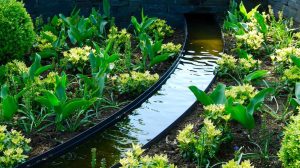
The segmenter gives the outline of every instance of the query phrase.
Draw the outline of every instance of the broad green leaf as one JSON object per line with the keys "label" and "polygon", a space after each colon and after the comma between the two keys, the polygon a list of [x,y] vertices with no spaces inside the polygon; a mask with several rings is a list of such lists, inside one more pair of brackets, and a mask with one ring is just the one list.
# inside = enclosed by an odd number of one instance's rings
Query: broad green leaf
{"label": "broad green leaf", "polygon": [[119,55],[118,54],[114,54],[110,56],[108,60],[109,63],[112,63],[119,59]]}
{"label": "broad green leaf", "polygon": [[236,50],[239,57],[240,58],[248,59],[248,54],[246,50],[240,49],[238,49]]}
{"label": "broad green leaf", "polygon": [[300,100],[295,98],[293,98],[293,100],[292,98],[290,102],[291,106],[293,106],[295,108],[299,107],[300,105]]}
{"label": "broad green leaf", "polygon": [[258,70],[256,71],[251,73],[247,75],[244,79],[245,82],[250,82],[254,80],[259,79],[266,77],[269,72],[266,70]]}
{"label": "broad green leaf", "polygon": [[257,12],[256,14],[255,12],[255,17],[259,25],[259,30],[262,32],[260,33],[266,34],[268,30],[267,25],[264,18],[261,14]]}
{"label": "broad green leaf", "polygon": [[225,91],[226,87],[227,86],[221,83],[219,83],[215,89],[209,96],[212,100],[213,100],[214,104],[225,104],[226,100]]}
{"label": "broad green leaf", "polygon": [[18,108],[18,106],[17,102],[14,97],[9,95],[10,96],[6,96],[2,101],[2,118],[5,120],[11,120],[16,112],[17,112]]}
{"label": "broad green leaf", "polygon": [[29,76],[31,80],[33,80],[35,76],[36,71],[41,67],[41,58],[39,54],[36,54],[35,59],[35,60],[29,69]]}
{"label": "broad green leaf", "polygon": [[247,19],[249,19],[254,16],[255,13],[257,13],[257,10],[260,6],[260,4],[258,5],[251,10],[247,15]]}
{"label": "broad green leaf", "polygon": [[[37,53],[42,57],[40,58],[48,58],[57,57],[58,56],[56,51],[52,49],[46,49],[40,52]],[[59,40],[55,41],[58,42],[59,42]],[[56,46],[56,43],[55,44]]]}
{"label": "broad green leaf", "polygon": [[103,0],[103,7],[104,15],[108,17],[110,17],[110,4],[109,0]]}
{"label": "broad green leaf", "polygon": [[8,96],[9,92],[8,94],[9,90],[6,84],[5,84],[1,86],[0,98],[4,99],[4,98]]}
{"label": "broad green leaf", "polygon": [[295,88],[295,96],[299,101],[300,99],[300,82],[297,82]]}
{"label": "broad green leaf", "polygon": [[49,91],[45,91],[44,94],[45,94],[45,98],[47,98],[49,102],[52,106],[57,106],[61,103],[59,99],[52,93]]}
{"label": "broad green leaf", "polygon": [[276,91],[272,88],[267,88],[262,90],[251,99],[250,102],[247,107],[247,110],[250,115],[254,115],[253,114],[255,111],[264,100],[267,95],[270,94],[272,94]]}
{"label": "broad green leaf", "polygon": [[37,69],[35,73],[35,76],[38,76],[46,71],[47,71],[53,68],[53,65],[46,65],[48,66],[43,66]]}
{"label": "broad green leaf", "polygon": [[231,104],[226,106],[226,112],[230,113],[232,119],[237,121],[244,127],[248,129],[253,129],[255,126],[255,121],[253,116],[247,112],[247,109],[243,106],[239,104],[235,106],[234,106]]}
{"label": "broad green leaf", "polygon": [[59,101],[63,102],[67,100],[66,90],[67,84],[67,77],[65,73],[66,72],[62,72],[62,73],[61,77],[57,75],[56,78],[55,93],[57,97],[59,100]]}
{"label": "broad green leaf", "polygon": [[64,105],[61,116],[61,118],[59,119],[63,120],[69,117],[72,113],[77,112],[77,110],[84,110],[93,104],[96,100],[96,99],[89,100],[81,99],[74,99],[69,101]]}
{"label": "broad green leaf", "polygon": [[295,65],[299,68],[300,68],[300,58],[294,55],[293,56],[292,54],[291,59]]}
{"label": "broad green leaf", "polygon": [[159,63],[166,61],[172,54],[168,53],[165,53],[154,57],[150,62],[150,66],[152,66]]}
{"label": "broad green leaf", "polygon": [[204,106],[208,106],[209,105],[214,104],[214,102],[206,93],[201,90],[200,90],[195,86],[190,86],[189,88],[193,93],[199,102],[203,104]]}
{"label": "broad green leaf", "polygon": [[242,1],[241,2],[239,6],[240,11],[241,13],[244,17],[244,18],[248,19],[247,15],[248,15],[247,11]]}

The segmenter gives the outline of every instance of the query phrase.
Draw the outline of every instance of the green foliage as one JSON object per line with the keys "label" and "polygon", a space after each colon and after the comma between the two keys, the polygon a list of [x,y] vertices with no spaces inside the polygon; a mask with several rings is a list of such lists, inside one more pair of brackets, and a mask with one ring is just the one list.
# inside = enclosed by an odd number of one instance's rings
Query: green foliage
{"label": "green foliage", "polygon": [[169,37],[173,35],[174,31],[171,26],[168,25],[166,21],[167,20],[157,19],[149,26],[149,27],[147,31],[148,34],[153,37],[158,36],[158,38],[163,39],[166,37]]}
{"label": "green foliage", "polygon": [[176,138],[178,142],[178,144],[180,151],[184,158],[189,159],[191,159],[197,162],[198,166],[201,167],[209,163],[209,159],[213,158],[218,150],[220,145],[222,141],[222,132],[216,128],[216,127],[211,120],[205,119],[204,118],[204,123],[202,128],[198,132],[194,133],[193,131],[194,127],[192,124],[187,125],[184,129],[180,131]]}
{"label": "green foliage", "polygon": [[35,34],[32,21],[30,16],[24,7],[24,4],[15,0],[0,0],[0,42],[1,40],[0,47],[0,60],[1,64],[5,63],[11,60],[23,58],[24,54],[25,54],[29,51],[33,44],[35,39]]}
{"label": "green foliage", "polygon": [[0,119],[3,120],[12,120],[12,117],[13,119],[15,113],[17,112],[18,108],[17,99],[16,97],[9,94],[9,88],[5,85],[4,84],[1,88],[1,92],[0,96],[1,100],[0,107]]}
{"label": "green foliage", "polygon": [[118,89],[118,91],[122,94],[138,95],[142,93],[146,90],[151,86],[156,83],[156,82],[159,78],[159,74],[155,74],[151,75],[148,70],[144,73],[143,73],[132,71],[133,72],[122,74],[121,74],[112,78],[113,83],[115,84]]}
{"label": "green foliage", "polygon": [[136,17],[134,16],[131,17],[131,22],[134,27],[134,31],[136,36],[140,38],[141,35],[146,33],[147,29],[156,21],[156,18],[150,18],[144,15],[144,12],[142,8],[141,17],[141,23],[138,22]]}
{"label": "green foliage", "polygon": [[55,112],[56,116],[55,122],[58,130],[64,130],[62,123],[62,122],[76,112],[83,110],[84,111],[92,105],[96,100],[94,97],[94,99],[86,100],[83,98],[76,98],[68,100],[66,91],[67,87],[67,77],[65,73],[62,73],[62,76],[56,76],[56,81],[54,93],[51,93],[53,92],[47,90],[43,90],[43,95],[36,98],[36,101],[47,107]]}
{"label": "green foliage", "polygon": [[281,143],[281,148],[278,154],[279,158],[283,165],[283,167],[290,168],[298,168],[300,165],[300,154],[299,156],[300,150],[299,138],[300,122],[300,115],[296,115],[298,116],[292,117],[290,124],[286,126],[284,132],[284,136]]}
{"label": "green foliage", "polygon": [[242,161],[244,162],[239,163],[233,160],[230,160],[230,161],[224,164],[222,164],[222,168],[254,168],[254,166],[252,166],[250,161],[248,160]]}
{"label": "green foliage", "polygon": [[156,155],[152,157],[147,155],[142,157],[140,156],[144,151],[141,147],[140,145],[136,145],[132,144],[132,150],[127,152],[125,158],[124,158],[120,160],[121,166],[121,168],[138,168],[142,167],[153,168],[161,167],[159,168],[176,168],[176,166],[172,164],[170,164],[166,155]]}
{"label": "green foliage", "polygon": [[143,34],[141,35],[140,36],[140,42],[139,46],[142,52],[142,61],[140,67],[142,71],[144,71],[154,66],[155,65],[165,61],[171,56],[174,54],[172,53],[159,53],[162,49],[162,41],[164,40],[158,40],[156,37],[153,41],[147,34]]}
{"label": "green foliage", "polygon": [[300,83],[298,82],[297,81],[295,88],[295,98],[291,99],[291,105],[295,108],[300,107]]}
{"label": "green foliage", "polygon": [[256,89],[252,85],[246,84],[238,86],[232,86],[228,88],[225,92],[225,94],[228,99],[231,98],[236,103],[242,104],[243,105],[248,104],[253,97],[258,93]]}
{"label": "green foliage", "polygon": [[28,157],[26,154],[31,150],[31,149],[30,145],[29,147],[30,139],[26,139],[21,133],[15,130],[8,131],[6,127],[7,126],[0,125],[0,167],[11,168],[12,168],[25,161]]}

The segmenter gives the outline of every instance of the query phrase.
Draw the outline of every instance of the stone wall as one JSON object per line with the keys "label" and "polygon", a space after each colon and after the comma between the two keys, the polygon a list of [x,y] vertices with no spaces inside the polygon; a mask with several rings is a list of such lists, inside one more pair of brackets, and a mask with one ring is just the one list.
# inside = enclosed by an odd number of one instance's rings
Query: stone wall
{"label": "stone wall", "polygon": [[[229,0],[110,0],[111,4],[111,11],[113,16],[116,17],[116,21],[124,25],[129,24],[131,15],[139,16],[142,8],[143,8],[146,14],[148,15],[160,17],[166,19],[174,25],[178,24],[182,24],[182,14],[187,13],[219,13],[223,14],[227,8],[229,4]],[[101,8],[102,6],[102,0],[39,0],[25,0],[25,5],[31,15],[34,17],[41,15],[46,17],[61,13],[68,15],[72,10],[76,6],[81,9],[82,14],[88,14],[92,7]]]}
{"label": "stone wall", "polygon": [[284,16],[287,17],[293,17],[294,19],[297,23],[298,25],[300,22],[300,0],[269,0],[269,3],[273,8],[276,13],[280,10],[284,9]]}

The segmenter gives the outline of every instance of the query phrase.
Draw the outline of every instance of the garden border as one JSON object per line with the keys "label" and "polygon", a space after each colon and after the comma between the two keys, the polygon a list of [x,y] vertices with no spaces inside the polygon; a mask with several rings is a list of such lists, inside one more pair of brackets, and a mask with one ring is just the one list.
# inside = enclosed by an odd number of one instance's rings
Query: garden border
{"label": "garden border", "polygon": [[[171,124],[159,134],[151,140],[141,147],[146,150],[151,146],[160,140],[169,133],[169,131],[173,128],[187,116],[191,113],[196,106],[198,102],[197,99],[188,109]],[[224,52],[225,48],[224,32],[223,34],[221,23],[218,17],[220,16],[216,15],[214,17],[215,22],[219,24],[222,42],[223,42],[223,48],[222,52]],[[213,83],[215,83],[217,76],[217,71],[215,75],[204,91],[207,93],[211,87]],[[120,165],[122,164],[118,163],[114,165],[110,168],[118,168],[122,166]],[[185,26],[187,27],[187,22]],[[185,19],[186,22],[186,17],[184,17]],[[185,35],[188,37],[188,34]],[[188,33],[188,31],[185,32]],[[184,47],[186,47],[185,45]]]}
{"label": "garden border", "polygon": [[109,127],[113,125],[124,117],[138,107],[143,103],[157,91],[166,81],[176,69],[183,54],[186,46],[187,38],[188,34],[187,27],[187,22],[185,17],[183,17],[184,40],[182,48],[177,58],[164,74],[161,77],[158,81],[130,103],[103,121],[92,127],[77,135],[63,143],[58,145],[43,153],[28,160],[20,165],[16,166],[16,168],[34,167],[46,161],[51,160],[71,150],[71,148],[77,146],[87,139],[93,135],[97,133],[102,132]]}

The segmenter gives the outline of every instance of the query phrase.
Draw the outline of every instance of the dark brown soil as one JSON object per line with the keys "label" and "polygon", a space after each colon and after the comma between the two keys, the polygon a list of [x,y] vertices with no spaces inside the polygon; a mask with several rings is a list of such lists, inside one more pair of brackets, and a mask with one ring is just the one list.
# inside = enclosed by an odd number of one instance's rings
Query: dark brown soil
{"label": "dark brown soil", "polygon": [[[243,159],[249,159],[254,166],[258,168],[280,168],[281,164],[278,160],[277,154],[280,147],[280,141],[282,137],[282,130],[284,123],[275,119],[268,114],[257,111],[255,114],[256,126],[250,133],[239,124],[235,122],[231,122],[230,125],[231,131],[233,138],[230,142],[224,143],[221,145],[218,153],[215,159],[212,160],[211,166],[215,164],[217,165],[214,167],[221,167],[221,162],[226,162],[239,156],[240,153],[245,154]],[[145,155],[165,154],[168,155],[169,161],[181,168],[193,168],[198,166],[196,164],[188,160],[183,159],[180,153],[176,139],[178,132],[184,128],[187,124],[191,123],[197,126],[201,124],[203,119],[201,116],[203,109],[202,105],[197,104],[193,111],[179,123],[164,137],[159,141],[150,147],[145,153]],[[231,53],[231,48],[234,48],[234,39],[228,36],[225,36],[225,53]],[[277,99],[279,106],[279,112],[283,111],[284,105],[287,99],[284,94]],[[231,79],[218,78],[216,81],[224,83],[227,85],[237,85]],[[278,79],[272,74],[267,80],[269,83],[278,81]],[[271,107],[276,107],[275,101],[266,100],[266,103]],[[265,60],[263,69],[270,69],[269,62]],[[211,88],[215,87],[217,83],[215,83]],[[241,149],[238,155],[238,149]]]}
{"label": "dark brown soil", "polygon": [[[135,99],[138,96],[122,95],[114,95],[114,98],[116,102],[123,102],[122,105],[117,108],[109,108],[101,111],[101,116],[98,118],[94,118],[92,121],[93,124],[85,125],[75,132],[60,132],[55,131],[55,127],[51,126],[41,133],[33,134],[29,135],[29,139],[30,137],[32,141],[31,144],[32,150],[29,156],[32,157],[39,155],[47,151],[56,146],[65,142],[75,136],[86,130],[92,126],[103,121],[118,111],[123,107]],[[176,44],[181,44],[183,45],[185,39],[184,31],[182,30],[175,30],[175,32],[173,36],[165,40],[165,42],[173,42]],[[168,68],[172,65],[176,58],[174,57],[165,62],[160,64],[155,67],[152,71],[159,74],[160,76],[164,74]],[[108,93],[106,97],[112,96]]]}

